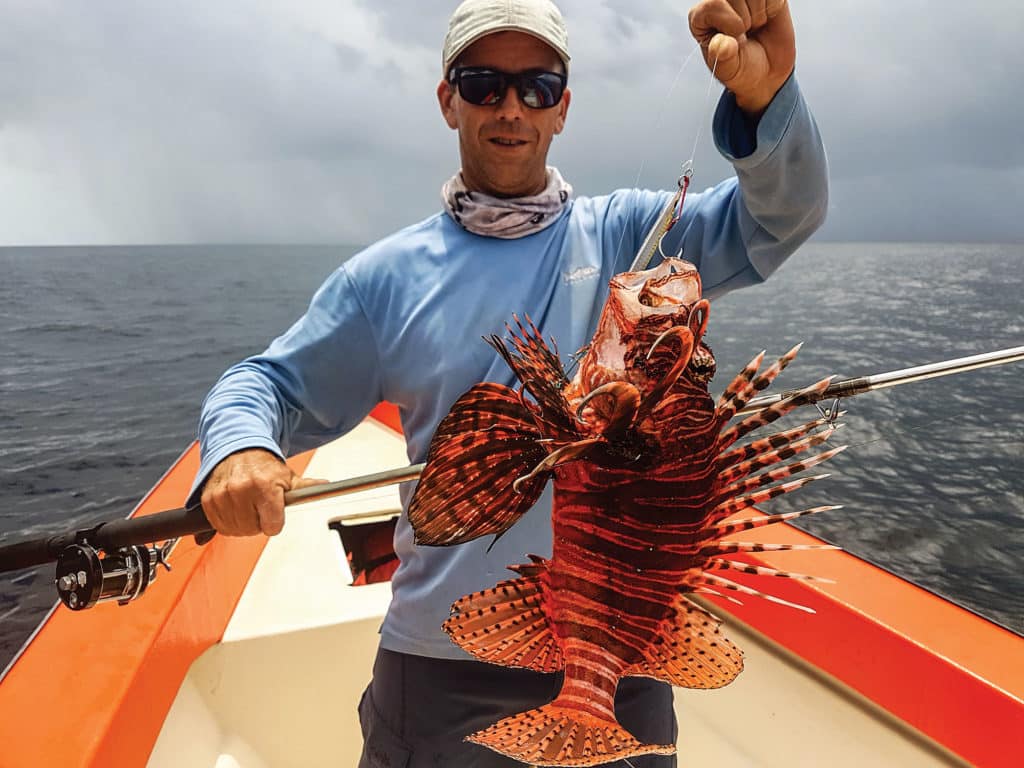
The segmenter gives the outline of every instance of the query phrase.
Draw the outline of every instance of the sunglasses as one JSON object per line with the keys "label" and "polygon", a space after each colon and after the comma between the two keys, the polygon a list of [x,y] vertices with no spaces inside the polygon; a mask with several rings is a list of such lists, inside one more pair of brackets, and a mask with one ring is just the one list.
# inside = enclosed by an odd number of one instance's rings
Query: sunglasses
{"label": "sunglasses", "polygon": [[510,85],[515,87],[520,101],[526,106],[533,109],[547,109],[555,106],[560,102],[567,83],[566,75],[552,71],[534,70],[517,73],[509,73],[482,67],[455,67],[449,75],[449,83],[457,88],[460,95],[468,103],[479,106],[491,106],[499,104],[505,96]]}

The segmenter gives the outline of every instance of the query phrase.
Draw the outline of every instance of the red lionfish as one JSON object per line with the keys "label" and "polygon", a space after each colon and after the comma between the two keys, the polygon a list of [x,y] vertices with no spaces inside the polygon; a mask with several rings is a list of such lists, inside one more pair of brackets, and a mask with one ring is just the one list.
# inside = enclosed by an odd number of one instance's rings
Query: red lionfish
{"label": "red lionfish", "polygon": [[502,720],[466,738],[525,763],[548,766],[590,766],[649,753],[672,754],[674,744],[642,744],[616,721],[613,702],[619,678],[644,675],[687,688],[718,688],[731,682],[742,670],[742,652],[718,632],[719,621],[685,595],[733,590],[785,603],[719,575],[730,568],[763,575],[801,576],[725,559],[728,554],[791,547],[722,541],[726,535],[834,507],[730,521],[732,515],[819,478],[784,479],[834,456],[841,447],[784,465],[784,461],[825,441],[834,429],[822,419],[736,447],[737,440],[813,399],[829,385],[827,379],[727,427],[728,422],[796,356],[798,346],[760,373],[763,352],[742,370],[715,403],[707,390],[716,362],[704,339],[709,311],[695,266],[679,259],[666,259],[656,269],[615,275],[596,333],[570,382],[558,358],[529,320],[509,329],[510,344],[495,335],[488,340],[522,382],[518,390],[494,383],[479,383],[458,399],[435,433],[409,515],[419,544],[451,545],[506,531],[536,502],[549,478],[554,477],[553,555],[509,568],[520,576],[456,601],[443,627],[455,643],[480,660],[544,672],[564,671],[564,685],[552,703]]}

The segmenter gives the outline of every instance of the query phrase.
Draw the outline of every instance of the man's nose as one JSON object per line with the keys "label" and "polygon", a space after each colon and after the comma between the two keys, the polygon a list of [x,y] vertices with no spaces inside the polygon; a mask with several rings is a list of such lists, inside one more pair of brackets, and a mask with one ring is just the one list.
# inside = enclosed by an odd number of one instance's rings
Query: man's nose
{"label": "man's nose", "polygon": [[523,114],[527,108],[523,103],[519,96],[518,90],[514,84],[509,84],[503,97],[497,106],[497,117],[500,119],[513,120],[522,118]]}

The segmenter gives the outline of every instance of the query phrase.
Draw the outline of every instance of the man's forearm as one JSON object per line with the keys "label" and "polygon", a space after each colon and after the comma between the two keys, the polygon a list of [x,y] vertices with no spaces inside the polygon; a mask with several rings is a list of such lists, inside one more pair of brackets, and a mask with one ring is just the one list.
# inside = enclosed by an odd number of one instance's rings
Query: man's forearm
{"label": "man's forearm", "polygon": [[[819,131],[795,80],[792,76],[780,90],[757,124],[756,145],[751,153],[743,157],[731,157],[724,151],[735,167],[743,203],[740,223],[750,263],[762,278],[766,278],[823,224],[828,208],[828,172],[826,155]],[[715,116],[716,121],[743,119],[737,107],[730,110],[727,95]],[[720,132],[728,132],[729,126],[721,125]]]}
{"label": "man's forearm", "polygon": [[271,380],[254,363],[247,361],[235,366],[225,373],[207,396],[203,404],[198,430],[201,453],[201,464],[189,497],[189,503],[198,500],[198,492],[214,467],[230,455],[249,448],[261,448],[283,458],[287,450],[286,433],[287,408]]}
{"label": "man's forearm", "polygon": [[199,431],[203,462],[190,499],[214,466],[231,454],[247,448],[262,448],[281,456],[323,444],[356,425],[381,398],[380,374],[372,332],[344,267],[329,277],[313,299],[305,315],[263,353],[232,367],[214,386],[203,405]]}
{"label": "man's forearm", "polygon": [[828,175],[825,154],[820,135],[793,77],[785,83],[760,119],[752,122],[737,106],[728,92],[720,100],[713,124],[715,143],[722,155],[732,162],[737,175],[703,192],[687,197],[682,219],[669,234],[664,245],[665,253],[675,253],[682,246],[683,255],[699,265],[705,296],[713,298],[763,281],[818,228],[824,219],[828,200]]}

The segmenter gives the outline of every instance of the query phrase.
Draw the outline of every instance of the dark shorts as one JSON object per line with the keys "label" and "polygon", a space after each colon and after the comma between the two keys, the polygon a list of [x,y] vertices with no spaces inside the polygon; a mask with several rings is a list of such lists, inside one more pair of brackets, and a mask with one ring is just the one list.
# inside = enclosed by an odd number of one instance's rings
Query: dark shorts
{"label": "dark shorts", "polygon": [[[560,688],[562,674],[544,674],[472,661],[445,660],[397,653],[380,649],[375,662],[372,681],[364,693],[358,709],[365,746],[358,768],[513,768],[524,765],[481,746],[463,741],[464,737],[503,718],[551,702]],[[676,742],[677,731],[671,686],[648,678],[625,678],[619,684],[616,699],[616,714],[621,724],[642,742],[663,744]],[[675,756],[648,755],[629,759],[633,768],[675,768]],[[608,765],[626,767],[623,760]]]}

